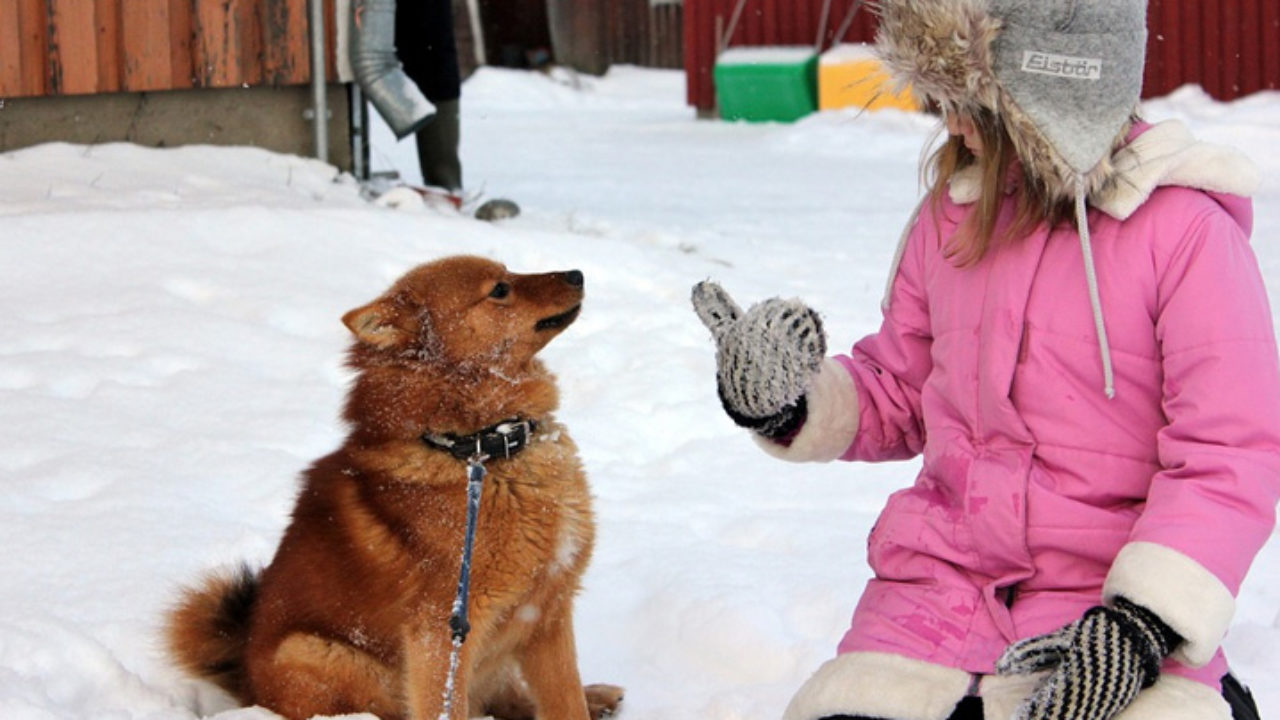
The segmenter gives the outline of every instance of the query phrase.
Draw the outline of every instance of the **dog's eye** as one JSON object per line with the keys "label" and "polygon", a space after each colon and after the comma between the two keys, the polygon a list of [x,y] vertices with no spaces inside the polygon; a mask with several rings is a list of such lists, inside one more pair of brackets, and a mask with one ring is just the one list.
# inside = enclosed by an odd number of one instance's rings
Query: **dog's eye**
{"label": "dog's eye", "polygon": [[505,282],[498,282],[492,289],[489,294],[489,297],[496,299],[503,299],[508,297],[511,291],[511,285]]}

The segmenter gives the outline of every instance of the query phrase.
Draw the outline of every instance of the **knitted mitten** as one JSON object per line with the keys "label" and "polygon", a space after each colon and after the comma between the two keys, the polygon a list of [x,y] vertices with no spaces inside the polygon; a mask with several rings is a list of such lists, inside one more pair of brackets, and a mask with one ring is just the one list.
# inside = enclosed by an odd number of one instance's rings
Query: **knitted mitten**
{"label": "knitted mitten", "polygon": [[720,398],[727,413],[738,425],[749,428],[769,438],[782,438],[794,432],[804,421],[806,414],[805,394],[825,355],[826,341],[819,314],[797,300],[769,299],[754,305],[744,313],[719,285],[705,280],[693,287],[692,300],[695,311],[711,332],[717,347],[717,377]]}
{"label": "knitted mitten", "polygon": [[999,674],[1027,674],[1048,670],[1052,672],[1015,714],[1015,720],[1109,720],[1130,704],[1139,691],[1155,683],[1163,660],[1182,639],[1149,610],[1117,597],[1111,607],[1093,607],[1079,620],[1055,632],[1021,641],[1009,647],[997,664]]}

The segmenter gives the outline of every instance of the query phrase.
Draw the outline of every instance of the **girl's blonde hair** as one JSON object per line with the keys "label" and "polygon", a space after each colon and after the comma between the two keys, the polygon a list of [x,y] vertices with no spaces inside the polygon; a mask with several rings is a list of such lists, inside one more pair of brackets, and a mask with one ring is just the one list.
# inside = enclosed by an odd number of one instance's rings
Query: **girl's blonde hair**
{"label": "girl's blonde hair", "polygon": [[[980,176],[980,193],[972,209],[946,244],[943,254],[961,268],[978,263],[994,245],[1021,239],[1043,224],[1053,227],[1072,216],[1072,206],[1069,200],[1056,199],[1044,181],[1023,171],[1018,162],[1015,146],[1006,128],[995,113],[985,108],[967,112],[952,108],[944,112],[964,112],[972,121],[982,141],[982,154],[974,155],[959,136],[950,136],[924,163],[922,169],[924,183],[929,189],[928,203],[936,219],[940,215],[949,184],[959,171],[977,165]],[[1003,205],[1007,200],[1016,203],[1012,222],[1002,229],[997,227]]]}

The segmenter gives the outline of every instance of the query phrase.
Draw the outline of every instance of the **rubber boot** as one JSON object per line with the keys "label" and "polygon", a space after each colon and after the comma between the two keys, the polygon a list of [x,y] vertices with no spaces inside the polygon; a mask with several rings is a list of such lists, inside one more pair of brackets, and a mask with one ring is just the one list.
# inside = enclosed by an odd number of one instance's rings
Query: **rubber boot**
{"label": "rubber boot", "polygon": [[460,136],[459,99],[435,102],[437,111],[434,117],[416,133],[417,148],[419,163],[423,176],[424,184],[443,188],[455,193],[460,192],[463,186],[461,165],[458,153]]}

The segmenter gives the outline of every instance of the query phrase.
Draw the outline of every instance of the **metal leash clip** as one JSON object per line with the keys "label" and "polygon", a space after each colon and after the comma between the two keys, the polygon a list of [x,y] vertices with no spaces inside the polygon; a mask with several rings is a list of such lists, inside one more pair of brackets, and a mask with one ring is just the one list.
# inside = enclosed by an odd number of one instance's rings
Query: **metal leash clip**
{"label": "metal leash clip", "polygon": [[[533,423],[528,420],[503,422],[494,428],[495,433],[500,437],[502,444],[503,457],[508,459],[515,453],[520,451],[530,441],[533,430]],[[476,450],[479,454],[479,442]]]}

